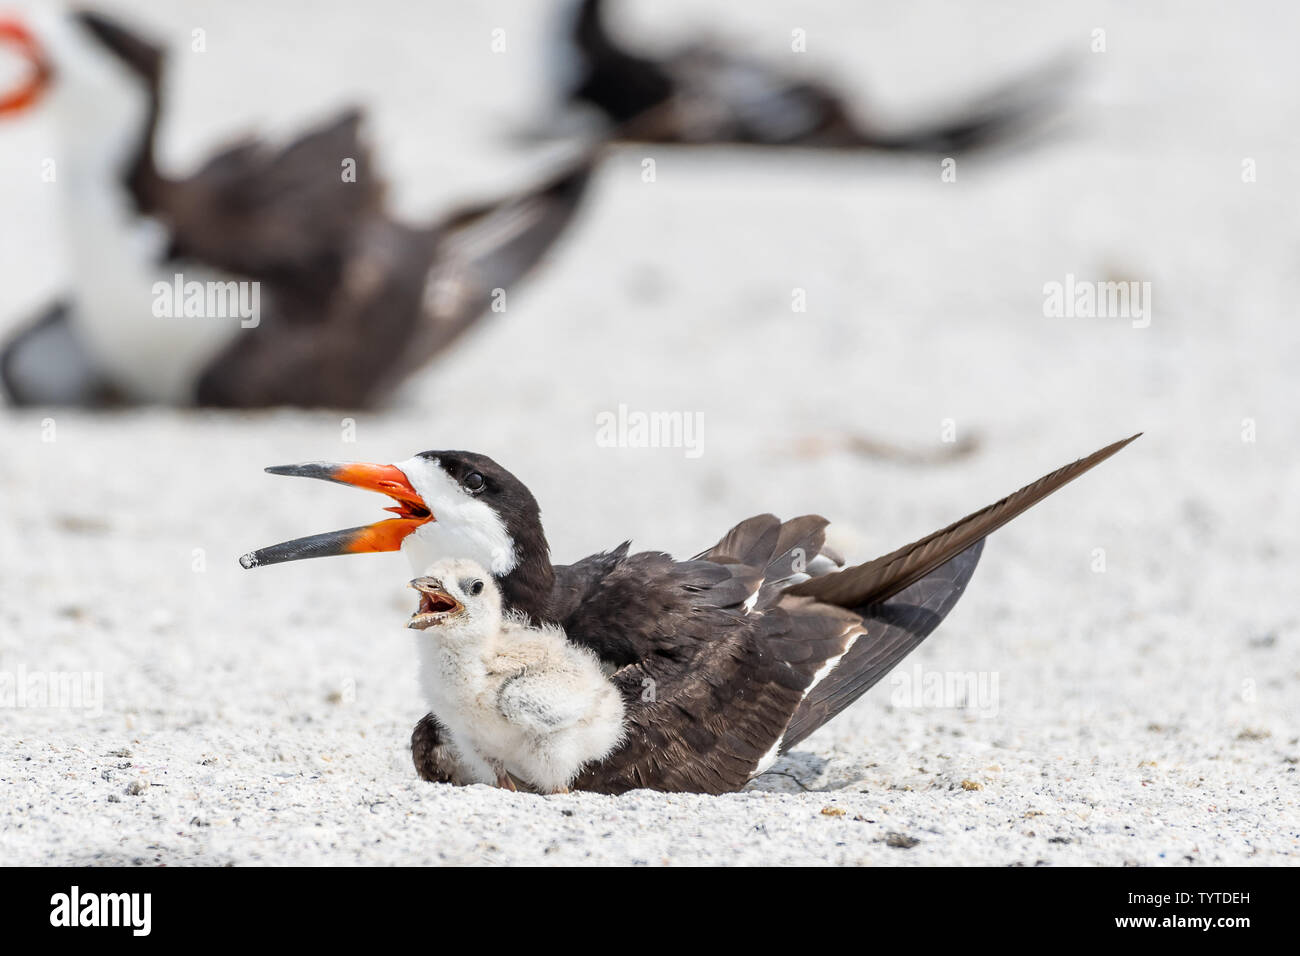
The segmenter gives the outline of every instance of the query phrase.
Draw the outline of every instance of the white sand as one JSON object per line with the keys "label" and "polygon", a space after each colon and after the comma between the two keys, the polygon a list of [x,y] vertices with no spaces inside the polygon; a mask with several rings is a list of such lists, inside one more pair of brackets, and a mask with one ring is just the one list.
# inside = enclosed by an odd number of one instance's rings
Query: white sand
{"label": "white sand", "polygon": [[[963,5],[889,0],[845,23],[834,2],[767,4],[733,22],[682,3],[629,10],[648,42],[672,35],[675,11],[779,58],[795,25],[811,35],[805,66],[863,83],[891,117],[956,97],[1051,50],[1078,48],[1084,66],[1066,129],[1034,150],[960,162],[957,184],[942,184],[931,160],[626,149],[603,168],[584,218],[538,280],[511,294],[509,309],[379,414],[356,415],[356,443],[343,442],[342,413],[0,414],[0,673],[92,672],[102,680],[102,711],[0,706],[0,861],[8,863],[608,863],[1141,864],[1294,863],[1300,855],[1300,610],[1297,606],[1300,340],[1295,102],[1297,7],[1285,4],[1180,4],[1163,18],[1117,2],[1046,8],[1026,0],[993,17]],[[897,705],[889,678],[744,793],[723,798],[662,795],[536,797],[417,781],[405,743],[418,715],[405,560],[393,554],[241,571],[235,558],[253,546],[372,520],[383,500],[336,487],[262,475],[262,465],[325,458],[397,460],[426,447],[468,447],[495,455],[539,495],[556,558],[568,560],[623,540],[689,555],[753,512],[827,514],[852,558],[869,558],[922,535],[1097,447],[1141,429],[1144,439],[994,536],[960,606],[900,671],[997,675],[996,714]],[[414,7],[394,42],[377,3],[337,19],[262,4],[133,3],[178,42],[205,27],[209,53],[180,55],[165,155],[182,167],[234,129],[294,127],[354,94],[369,102],[397,204],[412,217],[526,179],[539,157],[510,152],[496,133],[534,91],[536,3]],[[11,324],[58,289],[62,272],[51,215],[58,188],[31,180],[49,146],[41,123],[0,129],[0,190],[25,227],[0,231],[0,323]],[[1153,282],[1153,323],[1042,317],[1042,286],[1067,275]],[[619,406],[704,413],[704,454],[595,447],[595,415]],[[800,440],[854,432],[932,451],[948,418],[979,452],[953,464],[924,467],[802,449]],[[1086,54],[1090,30],[1106,27],[1109,53]],[[494,26],[506,27],[510,53],[487,51]],[[793,288],[807,289],[808,313],[790,313]],[[1241,183],[1242,158],[1257,160],[1259,182]],[[658,182],[638,178],[646,155],[658,159]]]}

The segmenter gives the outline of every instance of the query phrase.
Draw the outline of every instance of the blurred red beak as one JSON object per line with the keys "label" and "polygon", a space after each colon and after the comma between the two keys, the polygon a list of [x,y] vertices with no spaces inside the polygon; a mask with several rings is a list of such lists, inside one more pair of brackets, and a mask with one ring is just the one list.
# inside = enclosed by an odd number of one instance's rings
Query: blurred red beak
{"label": "blurred red beak", "polygon": [[51,82],[52,70],[44,54],[33,35],[21,22],[10,19],[0,19],[0,46],[14,46],[29,64],[30,74],[25,83],[13,92],[0,97],[0,116],[15,115],[28,109],[38,101]]}
{"label": "blurred red beak", "polygon": [[399,516],[366,526],[315,535],[274,545],[243,555],[239,561],[245,569],[307,558],[357,553],[397,551],[406,537],[423,524],[436,520],[403,472],[395,466],[363,463],[309,463],[298,465],[269,467],[266,471],[272,474],[308,477],[331,481],[385,494],[399,504],[385,509]]}

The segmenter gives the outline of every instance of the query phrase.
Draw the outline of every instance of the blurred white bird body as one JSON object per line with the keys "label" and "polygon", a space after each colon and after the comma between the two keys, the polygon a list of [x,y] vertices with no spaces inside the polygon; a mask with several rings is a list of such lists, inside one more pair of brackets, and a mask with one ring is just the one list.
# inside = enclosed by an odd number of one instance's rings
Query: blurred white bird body
{"label": "blurred white bird body", "polygon": [[77,279],[71,286],[71,321],[100,367],[129,400],[183,404],[192,401],[194,382],[200,371],[230,343],[241,327],[237,321],[205,321],[174,314],[157,314],[154,288],[158,282],[170,283],[175,273],[184,273],[188,280],[226,282],[236,277],[189,262],[164,263],[170,234],[159,221],[138,211],[122,177],[140,146],[141,131],[146,128],[150,108],[147,88],[122,62],[65,16],[51,13],[41,18],[41,34],[58,65],[58,81],[51,92],[52,113],[61,147],[53,175],[62,187],[62,208],[70,266]]}

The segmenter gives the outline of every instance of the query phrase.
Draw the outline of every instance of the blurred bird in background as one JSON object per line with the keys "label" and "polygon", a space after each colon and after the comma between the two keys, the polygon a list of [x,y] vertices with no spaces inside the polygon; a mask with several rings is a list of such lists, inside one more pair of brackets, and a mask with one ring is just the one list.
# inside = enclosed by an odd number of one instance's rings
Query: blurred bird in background
{"label": "blurred bird in background", "polygon": [[381,401],[493,309],[501,295],[537,265],[573,221],[604,143],[616,141],[863,148],[948,153],[1001,141],[1043,113],[1060,89],[1061,69],[1026,76],[955,118],[898,132],[881,129],[854,116],[847,99],[821,80],[800,78],[703,42],[655,60],[624,49],[607,29],[602,0],[581,0],[560,10],[563,37],[555,50],[570,78],[564,95],[571,106],[594,107],[603,118],[597,135],[560,169],[518,193],[461,208],[432,225],[408,225],[392,216],[355,108],[346,110],[283,146],[247,138],[216,153],[189,176],[171,177],[155,160],[155,140],[166,106],[165,50],[128,27],[95,12],[42,15],[32,27],[15,18],[0,21],[0,48],[15,52],[28,66],[19,86],[0,100],[0,117],[47,108],[54,119],[64,234],[73,277],[66,292],[0,344],[0,381],[13,404],[97,407],[139,403],[236,407],[295,406],[368,407]]}
{"label": "blurred bird in background", "polygon": [[[424,366],[491,310],[493,300],[531,270],[564,232],[582,200],[596,155],[589,150],[558,172],[516,195],[461,208],[434,225],[410,226],[394,220],[385,209],[384,190],[359,131],[361,112],[349,109],[281,148],[250,138],[221,151],[190,176],[175,179],[157,168],[154,145],[165,102],[164,50],[128,28],[95,12],[50,16],[33,29],[14,18],[0,22],[0,41],[30,63],[24,83],[0,101],[0,117],[49,104],[60,136],[58,177],[65,190],[65,234],[75,279],[67,294],[19,331],[0,349],[0,379],[16,404],[58,404],[94,407],[125,403],[257,407],[276,405],[362,407],[375,404],[409,374]],[[213,291],[238,293],[239,315],[222,299],[213,312]],[[203,307],[183,312],[196,287]]]}
{"label": "blurred bird in background", "polygon": [[904,129],[887,129],[856,113],[850,98],[821,78],[806,78],[710,42],[692,43],[656,60],[624,47],[609,29],[605,0],[574,0],[560,29],[558,54],[567,78],[566,100],[575,108],[593,108],[606,122],[611,138],[696,145],[734,144],[880,150],[948,154],[999,143],[1027,129],[1051,111],[1072,71],[1064,61],[1051,63],[970,101],[966,107],[941,120]]}

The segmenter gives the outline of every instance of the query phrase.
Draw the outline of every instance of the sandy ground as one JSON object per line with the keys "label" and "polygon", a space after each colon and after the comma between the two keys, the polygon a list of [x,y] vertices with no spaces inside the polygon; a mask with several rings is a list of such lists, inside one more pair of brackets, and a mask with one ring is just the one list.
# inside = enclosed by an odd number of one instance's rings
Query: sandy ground
{"label": "sandy ground", "polygon": [[[1288,864],[1300,860],[1300,612],[1296,598],[1300,471],[1297,166],[1300,63],[1290,50],[1300,16],[1293,4],[1001,4],[996,12],[935,2],[743,4],[629,4],[624,23],[648,45],[698,26],[781,58],[793,26],[810,31],[804,66],[863,86],[886,116],[904,120],[1059,50],[1076,50],[1082,67],[1066,122],[1036,146],[959,162],[957,182],[941,184],[935,160],[625,149],[603,167],[583,217],[544,273],[512,295],[509,307],[381,413],[0,413],[0,675],[66,675],[85,706],[0,706],[0,862],[32,864],[784,863],[951,864]],[[419,714],[404,559],[387,555],[241,571],[235,558],[253,546],[373,519],[377,498],[261,474],[264,464],[331,458],[393,461],[427,447],[468,447],[495,455],[539,495],[556,559],[573,558],[624,540],[689,555],[755,511],[827,514],[850,557],[866,559],[920,536],[1099,446],[1140,429],[1140,442],[992,537],[968,593],[937,634],[879,686],[740,795],[535,796],[425,785],[414,777],[406,737]],[[397,206],[412,218],[526,179],[542,160],[506,144],[501,130],[538,96],[540,4],[370,5],[330,17],[317,5],[149,1],[130,6],[176,42],[205,27],[209,52],[179,55],[165,158],[181,169],[226,135],[248,128],[288,131],[352,98],[367,103]],[[40,121],[1,131],[0,323],[13,324],[59,289],[64,272],[51,213],[58,190],[31,181],[49,140]],[[1152,282],[1152,321],[1044,318],[1043,285],[1070,275]],[[596,447],[595,416],[618,407],[702,413],[704,453]],[[937,453],[945,420],[977,450],[949,464],[908,464],[845,450],[853,434]],[[906,681],[970,674],[986,681],[976,707],[908,698]],[[489,52],[494,27],[507,29],[508,53]],[[1087,52],[1095,27],[1107,30],[1107,53]],[[640,181],[645,157],[657,159],[657,183]],[[791,313],[793,289],[806,289],[808,312]],[[1243,159],[1255,160],[1258,181],[1242,182]]]}

